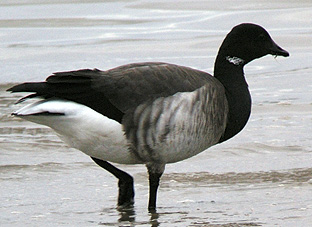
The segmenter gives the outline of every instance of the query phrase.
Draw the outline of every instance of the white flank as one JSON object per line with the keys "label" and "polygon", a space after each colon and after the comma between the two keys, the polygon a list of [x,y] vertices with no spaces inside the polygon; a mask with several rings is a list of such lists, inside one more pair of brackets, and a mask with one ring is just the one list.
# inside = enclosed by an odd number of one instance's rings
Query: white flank
{"label": "white flank", "polygon": [[[134,158],[128,150],[128,144],[121,124],[120,123],[105,116],[84,105],[69,101],[63,100],[51,99],[37,102],[29,105],[15,112],[14,114],[20,117],[33,122],[47,126],[56,131],[60,138],[70,146],[78,149],[88,155],[102,160],[125,164],[134,164],[140,162]],[[51,115],[45,114],[40,115],[40,113],[47,113],[51,113]]]}

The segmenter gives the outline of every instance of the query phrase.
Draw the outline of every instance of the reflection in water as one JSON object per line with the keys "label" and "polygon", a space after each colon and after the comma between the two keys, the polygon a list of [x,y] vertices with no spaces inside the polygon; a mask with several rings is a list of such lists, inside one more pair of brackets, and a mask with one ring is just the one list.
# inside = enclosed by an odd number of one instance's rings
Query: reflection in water
{"label": "reflection in water", "polygon": [[150,221],[151,227],[158,227],[160,224],[158,220],[159,216],[160,215],[156,212],[158,211],[153,211],[155,212],[151,212],[150,215],[151,216]]}
{"label": "reflection in water", "polygon": [[135,214],[134,206],[130,205],[132,206],[124,207],[118,207],[117,209],[119,213],[120,218],[117,220],[120,222],[128,222],[132,223],[135,222],[135,218],[136,212]]}
{"label": "reflection in water", "polygon": [[[135,226],[137,224],[141,225],[143,223],[137,223],[135,222],[136,214],[134,207],[135,206],[130,206],[126,207],[118,207],[117,210],[119,213],[120,218],[118,220],[119,223],[131,223],[131,226]],[[149,225],[150,223],[151,227],[158,227],[160,224],[158,220],[159,216],[159,212],[158,214],[157,211],[149,212],[150,218]]]}

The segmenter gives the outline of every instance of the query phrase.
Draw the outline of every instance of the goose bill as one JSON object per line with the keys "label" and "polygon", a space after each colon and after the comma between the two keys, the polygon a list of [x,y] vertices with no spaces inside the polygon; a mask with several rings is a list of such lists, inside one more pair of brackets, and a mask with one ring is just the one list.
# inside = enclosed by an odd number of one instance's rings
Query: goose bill
{"label": "goose bill", "polygon": [[287,52],[287,51],[283,49],[274,42],[273,43],[273,44],[271,48],[270,49],[270,54],[276,57],[278,56],[282,56],[287,57],[289,56],[289,52]]}

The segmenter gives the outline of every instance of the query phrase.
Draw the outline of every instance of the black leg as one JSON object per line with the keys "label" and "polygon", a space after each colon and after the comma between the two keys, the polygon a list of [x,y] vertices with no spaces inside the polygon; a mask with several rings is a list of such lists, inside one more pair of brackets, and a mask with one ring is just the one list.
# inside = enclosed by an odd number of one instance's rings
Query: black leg
{"label": "black leg", "polygon": [[160,178],[161,177],[163,173],[165,168],[165,164],[157,164],[151,163],[153,164],[148,164],[146,165],[148,170],[149,178],[149,199],[148,208],[149,212],[153,213],[157,210],[156,209],[157,191],[159,186]]}
{"label": "black leg", "polygon": [[106,170],[114,175],[119,180],[118,183],[119,190],[118,199],[118,206],[123,207],[129,206],[133,204],[134,202],[134,194],[133,177],[127,173],[115,167],[106,161],[101,160],[93,157],[91,157],[94,162]]}

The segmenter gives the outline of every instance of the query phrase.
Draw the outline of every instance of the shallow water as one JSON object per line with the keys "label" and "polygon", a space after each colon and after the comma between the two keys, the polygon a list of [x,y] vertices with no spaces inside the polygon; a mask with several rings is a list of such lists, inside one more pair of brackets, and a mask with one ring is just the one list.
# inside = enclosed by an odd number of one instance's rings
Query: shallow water
{"label": "shallow water", "polygon": [[[217,226],[312,226],[312,142],[311,138],[312,118],[311,79],[312,69],[312,1],[234,1],[175,1],[171,0],[161,1],[136,0],[128,1],[74,1],[66,0],[50,1],[7,1],[0,2],[0,179],[1,183],[0,204],[0,226]],[[20,107],[12,105],[20,96],[6,93],[5,89],[16,82],[44,80],[52,72],[86,68],[106,69],[131,62],[148,61],[164,61],[189,66],[211,72],[218,48],[226,33],[235,25],[242,22],[252,22],[260,24],[266,28],[277,43],[291,53],[290,58],[273,58],[268,56],[253,62],[246,67],[245,71],[252,95],[254,105],[249,123],[241,133],[226,143],[216,146],[197,156],[179,163],[167,165],[159,191],[157,214],[147,213],[148,185],[145,166],[118,166],[132,174],[135,178],[136,202],[133,209],[116,211],[117,182],[113,177],[94,164],[89,158],[80,152],[66,147],[50,129],[11,117],[10,113]]]}

